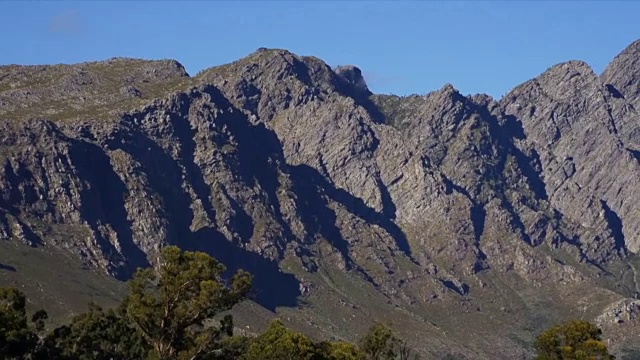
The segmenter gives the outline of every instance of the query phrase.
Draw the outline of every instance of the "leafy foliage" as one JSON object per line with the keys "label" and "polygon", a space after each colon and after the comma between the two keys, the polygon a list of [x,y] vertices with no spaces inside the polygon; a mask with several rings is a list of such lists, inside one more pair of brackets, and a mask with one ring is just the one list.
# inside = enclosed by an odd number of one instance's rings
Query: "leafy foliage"
{"label": "leafy foliage", "polygon": [[323,359],[332,360],[367,360],[365,353],[359,348],[355,344],[347,342],[323,342],[318,345],[320,354]]}
{"label": "leafy foliage", "polygon": [[537,360],[608,360],[616,358],[609,354],[606,344],[601,339],[602,331],[597,326],[586,321],[579,320],[575,320],[555,326],[541,334],[536,341],[536,348],[538,352]]}
{"label": "leafy foliage", "polygon": [[212,353],[211,358],[213,360],[218,360],[241,359],[244,354],[247,353],[249,347],[252,339],[248,337],[244,336],[239,336],[235,335],[235,336],[228,337],[221,340],[219,344],[219,349],[218,349]]}
{"label": "leafy foliage", "polygon": [[[251,275],[241,270],[225,282],[225,267],[207,254],[199,252],[184,252],[176,247],[171,246],[164,249],[162,259],[156,268],[139,270],[130,282],[130,293],[118,308],[105,310],[91,303],[87,312],[73,318],[69,324],[57,328],[42,337],[48,315],[42,310],[36,311],[28,322],[25,296],[18,290],[0,288],[0,358],[7,359],[96,360],[155,359],[226,360],[400,360],[418,359],[417,355],[384,324],[374,324],[357,344],[341,341],[332,342],[326,341],[316,342],[305,335],[288,328],[278,320],[272,322],[267,330],[257,337],[233,336],[233,319],[229,316],[220,317],[222,313],[244,299],[251,286]],[[600,337],[602,332],[595,326],[585,321],[575,321],[557,326],[540,335],[536,344],[540,360],[570,360],[613,359]]]}
{"label": "leafy foliage", "polygon": [[277,320],[272,322],[266,332],[256,338],[250,346],[244,358],[246,360],[274,360],[289,359],[312,360],[317,358],[317,350],[312,340],[304,335],[286,328],[280,321]]}
{"label": "leafy foliage", "polygon": [[96,305],[90,303],[89,311],[73,318],[70,324],[57,328],[44,339],[44,345],[40,351],[40,356],[50,359],[99,360],[111,360],[144,359],[150,350],[148,346],[134,328],[129,325],[122,315],[122,311],[117,312],[113,310],[105,311]]}
{"label": "leafy foliage", "polygon": [[212,324],[213,318],[221,312],[229,309],[243,299],[251,285],[251,275],[241,271],[234,275],[228,284],[221,278],[226,268],[207,254],[199,252],[184,252],[176,247],[165,247],[160,265],[155,269],[139,270],[130,283],[130,294],[118,309],[106,311],[91,303],[87,312],[73,318],[70,323],[55,329],[45,336],[39,337],[36,333],[44,330],[47,313],[41,310],[33,313],[31,326],[27,320],[25,295],[14,289],[0,289],[0,358],[80,360],[159,359],[220,359],[235,358],[248,347],[245,341],[233,341],[221,342],[224,336],[232,336],[233,322],[230,316],[223,317],[218,327]]}
{"label": "leafy foliage", "polygon": [[278,320],[274,320],[270,325],[268,329],[262,334],[253,340],[245,355],[240,359],[247,360],[276,360],[285,359],[308,360],[366,360],[370,359],[363,350],[353,343],[345,342],[324,342],[316,343],[306,336],[285,327],[283,323]]}
{"label": "leafy foliage", "polygon": [[231,335],[233,327],[232,317],[228,316],[222,319],[219,327],[204,323],[221,312],[229,309],[242,300],[251,287],[251,275],[241,271],[233,276],[230,286],[226,286],[222,278],[225,267],[207,254],[200,252],[182,252],[179,248],[171,246],[164,249],[162,262],[157,270],[151,268],[138,271],[130,283],[130,293],[124,304],[127,319],[132,323],[152,349],[154,358],[163,359],[178,358],[195,359],[214,350],[213,345],[224,335]]}
{"label": "leafy foliage", "polygon": [[19,358],[38,358],[37,354],[40,349],[40,345],[38,333],[44,330],[45,322],[48,318],[47,312],[43,310],[36,311],[31,317],[31,324],[27,321],[26,302],[26,298],[24,294],[18,290],[13,288],[0,288],[0,358],[4,359]]}
{"label": "leafy foliage", "polygon": [[389,328],[381,324],[375,324],[361,340],[360,345],[362,349],[367,355],[367,359],[374,360],[393,360],[397,359],[401,360],[418,359],[418,355],[413,353],[406,343],[406,342],[396,337]]}
{"label": "leafy foliage", "polygon": [[[0,288],[0,357],[5,358],[15,358],[32,351],[35,347],[37,343],[37,337],[34,331],[28,324],[26,310],[26,299],[23,293],[14,288]],[[40,324],[41,320],[46,319],[46,313],[38,312],[34,318]]]}

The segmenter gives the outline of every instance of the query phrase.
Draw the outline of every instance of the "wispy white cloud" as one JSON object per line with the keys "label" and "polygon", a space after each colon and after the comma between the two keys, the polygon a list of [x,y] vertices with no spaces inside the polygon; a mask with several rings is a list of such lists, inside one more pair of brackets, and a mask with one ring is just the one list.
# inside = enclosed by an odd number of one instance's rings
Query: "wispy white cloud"
{"label": "wispy white cloud", "polygon": [[368,85],[376,87],[385,87],[397,85],[409,85],[413,83],[411,79],[401,76],[384,74],[375,72],[367,71],[363,71],[363,76]]}
{"label": "wispy white cloud", "polygon": [[58,34],[71,35],[79,33],[85,30],[86,25],[84,20],[80,13],[74,9],[70,9],[56,14],[50,19],[48,27],[49,32]]}

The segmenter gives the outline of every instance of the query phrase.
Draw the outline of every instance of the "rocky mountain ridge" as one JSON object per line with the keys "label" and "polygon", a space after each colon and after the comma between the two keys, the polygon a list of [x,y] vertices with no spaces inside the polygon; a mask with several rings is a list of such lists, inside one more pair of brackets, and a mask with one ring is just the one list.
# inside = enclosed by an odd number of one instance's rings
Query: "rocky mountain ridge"
{"label": "rocky mountain ridge", "polygon": [[[137,267],[153,264],[160,248],[168,243],[209,252],[232,268],[243,267],[256,273],[256,306],[244,310],[269,317],[272,310],[319,336],[349,337],[368,326],[371,320],[391,321],[425,355],[474,358],[517,357],[528,355],[533,333],[559,317],[576,316],[599,319],[618,330],[638,326],[629,316],[620,324],[610,308],[637,295],[640,242],[640,117],[636,109],[640,98],[640,41],[636,41],[615,58],[600,77],[585,62],[571,61],[554,66],[497,101],[486,95],[463,96],[450,84],[429,94],[403,97],[372,94],[357,66],[332,68],[319,59],[274,49],[261,49],[233,63],[208,69],[191,78],[178,62],[123,59],[73,65],[0,67],[0,238],[40,248],[63,249],[89,267],[125,281]],[[618,346],[626,346],[625,331],[619,331]]]}

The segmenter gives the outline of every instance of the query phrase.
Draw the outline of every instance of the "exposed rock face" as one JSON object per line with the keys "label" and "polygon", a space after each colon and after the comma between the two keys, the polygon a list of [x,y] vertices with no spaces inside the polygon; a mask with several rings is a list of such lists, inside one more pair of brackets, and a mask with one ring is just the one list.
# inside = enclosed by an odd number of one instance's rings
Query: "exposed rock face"
{"label": "exposed rock face", "polygon": [[[593,250],[595,258],[611,251],[640,251],[640,212],[635,199],[640,192],[640,169],[631,149],[624,144],[633,130],[639,128],[639,116],[628,103],[617,101],[587,64],[582,62],[573,61],[553,67],[537,78],[520,86],[505,97],[502,103],[506,113],[514,116],[522,122],[526,138],[521,146],[526,151],[535,152],[540,159],[545,185],[545,190],[551,204],[563,214],[584,228],[580,241]],[[620,135],[619,129],[626,128],[625,134]],[[608,237],[613,243],[605,245]],[[604,245],[608,250],[599,248]]]}
{"label": "exposed rock face", "polygon": [[365,80],[360,69],[352,65],[338,66],[334,71],[341,76],[356,90],[359,95],[364,96],[373,95],[369,90]]}
{"label": "exposed rock face", "polygon": [[[422,352],[439,356],[448,352],[469,358],[514,358],[529,350],[520,343],[543,326],[572,312],[576,303],[585,304],[580,313],[595,317],[608,305],[638,292],[633,261],[640,249],[640,146],[638,41],[620,54],[600,77],[585,62],[573,61],[555,66],[497,101],[486,95],[463,96],[451,84],[424,96],[397,97],[371,94],[358,68],[345,65],[334,70],[317,58],[298,56],[283,50],[261,49],[241,60],[206,70],[191,79],[176,61],[147,62],[128,59],[55,67],[0,67],[0,238],[66,249],[86,263],[119,279],[127,279],[137,267],[154,264],[159,249],[167,243],[209,252],[231,267],[243,267],[256,273],[257,301],[267,309],[295,307],[302,296],[317,309],[292,312],[294,326],[309,326],[319,334],[351,337],[372,319],[383,320],[400,309],[398,328]],[[485,329],[491,329],[495,343],[486,342]],[[346,316],[362,320],[334,325]],[[417,331],[435,339],[425,345]]]}
{"label": "exposed rock face", "polygon": [[607,88],[613,97],[618,98],[623,97],[632,105],[637,108],[640,103],[640,86],[637,81],[640,76],[640,40],[637,40],[620,53],[607,67],[600,78],[606,84],[613,85]]}

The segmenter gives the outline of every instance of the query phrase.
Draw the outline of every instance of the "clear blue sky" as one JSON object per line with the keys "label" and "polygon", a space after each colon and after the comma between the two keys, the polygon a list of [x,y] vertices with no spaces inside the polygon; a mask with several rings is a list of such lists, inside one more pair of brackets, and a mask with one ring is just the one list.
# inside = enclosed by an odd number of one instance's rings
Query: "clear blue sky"
{"label": "clear blue sky", "polygon": [[284,48],[301,55],[316,55],[331,65],[354,64],[362,69],[372,90],[377,93],[422,94],[439,88],[448,81],[464,93],[486,92],[498,98],[518,84],[540,73],[550,66],[566,60],[582,59],[599,73],[615,55],[640,36],[640,1],[534,1],[514,2],[356,1],[192,1],[124,1],[100,2],[0,1],[0,64],[33,64],[66,63],[105,59],[116,56],[151,58],[172,58],[181,62],[192,75],[204,68],[229,62],[246,55],[261,47]]}

